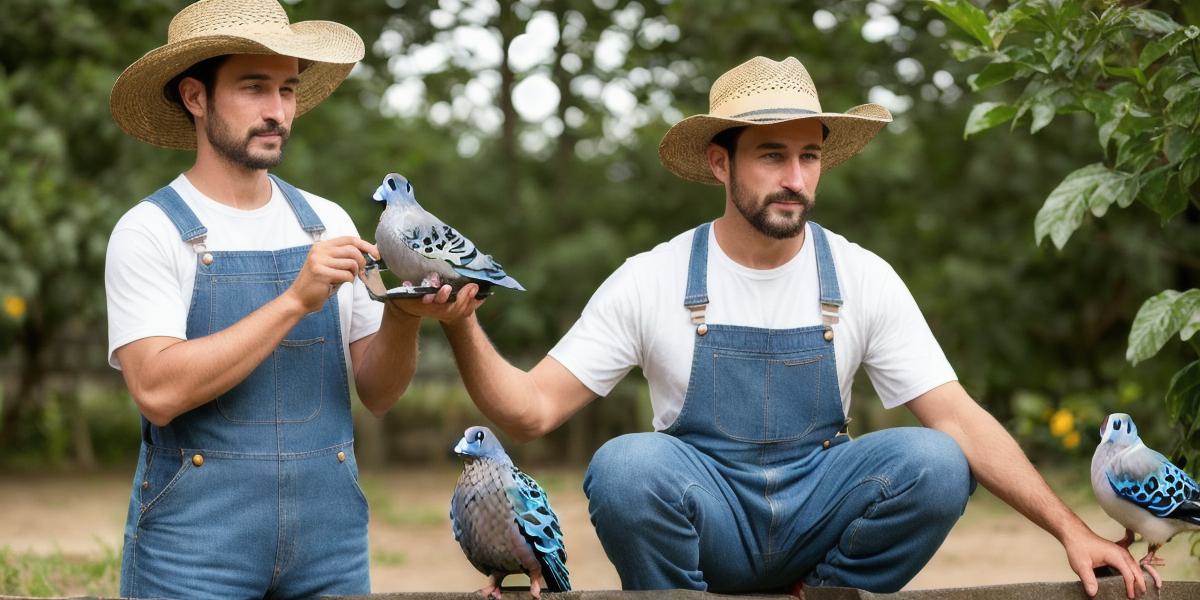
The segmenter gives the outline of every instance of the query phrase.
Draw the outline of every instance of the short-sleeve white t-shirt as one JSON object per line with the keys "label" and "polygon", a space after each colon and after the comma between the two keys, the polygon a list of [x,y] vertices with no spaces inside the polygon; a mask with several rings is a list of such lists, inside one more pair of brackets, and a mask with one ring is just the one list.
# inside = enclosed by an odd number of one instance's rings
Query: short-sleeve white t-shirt
{"label": "short-sleeve white t-shirt", "polygon": [[[649,383],[656,431],[670,427],[682,408],[691,370],[696,330],[683,303],[694,229],[628,260],[605,281],[589,301],[580,318],[549,354],[596,394],[604,397],[635,366],[641,367]],[[874,387],[886,408],[897,407],[933,388],[957,378],[908,289],[893,269],[882,258],[834,233],[826,231],[843,301],[834,339],[837,370],[843,408],[848,414],[854,373],[864,364]],[[810,224],[801,251],[786,264],[766,271],[749,268],[732,261],[719,247],[713,229],[709,228],[707,323],[777,329],[821,325],[818,276]]]}
{"label": "short-sleeve white t-shirt", "polygon": [[[187,317],[194,285],[197,257],[192,245],[183,241],[177,229],[161,208],[148,202],[139,202],[123,215],[114,228],[108,244],[105,271],[109,339],[108,350],[109,365],[121,369],[114,351],[122,346],[147,337],[164,336],[186,340]],[[273,180],[271,199],[262,208],[242,210],[218,202],[200,193],[182,173],[170,184],[207,229],[206,246],[209,251],[270,251],[311,244],[313,237],[302,229],[291,207]],[[348,349],[350,343],[378,331],[384,306],[370,298],[363,283],[356,279],[352,285],[342,285],[338,291],[339,315],[348,374],[351,368]],[[306,192],[301,192],[326,228],[322,239],[358,234],[356,227],[347,213],[337,204]]]}

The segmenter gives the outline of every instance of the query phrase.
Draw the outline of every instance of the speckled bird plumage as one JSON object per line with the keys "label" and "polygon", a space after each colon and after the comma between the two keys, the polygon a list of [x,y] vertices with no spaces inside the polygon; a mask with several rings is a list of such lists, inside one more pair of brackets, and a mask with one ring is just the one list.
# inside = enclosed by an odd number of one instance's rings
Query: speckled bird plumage
{"label": "speckled bird plumage", "polygon": [[570,590],[562,531],[545,493],[533,479],[515,467],[492,432],[484,426],[470,427],[455,447],[455,452],[465,458],[465,465],[452,497],[450,514],[454,536],[474,568],[492,578],[493,590],[507,574],[528,573],[531,579],[531,590],[536,597],[541,586],[534,582],[540,575],[545,581],[544,589],[554,592]]}
{"label": "speckled bird plumage", "polygon": [[[426,210],[417,203],[411,184],[403,176],[393,173],[387,175],[372,197],[376,200],[387,204],[376,230],[376,244],[388,269],[402,279],[413,283],[422,282],[422,286],[446,282],[456,289],[472,281],[478,283],[484,288],[495,285],[523,291],[523,287],[514,279],[506,274],[501,265],[490,256],[480,251],[473,242]],[[431,282],[429,274],[436,274],[437,280]]]}
{"label": "speckled bird plumage", "polygon": [[[1101,426],[1101,441],[1094,453],[1091,466],[1091,483],[1098,502],[1108,515],[1127,528],[1125,545],[1132,541],[1132,531],[1140,534],[1149,546],[1149,552],[1142,565],[1161,565],[1162,561],[1154,556],[1158,548],[1180,532],[1200,529],[1200,487],[1195,480],[1161,454],[1146,446],[1140,438],[1133,420],[1127,414],[1115,413],[1107,417]],[[1161,583],[1151,567],[1156,583]]]}

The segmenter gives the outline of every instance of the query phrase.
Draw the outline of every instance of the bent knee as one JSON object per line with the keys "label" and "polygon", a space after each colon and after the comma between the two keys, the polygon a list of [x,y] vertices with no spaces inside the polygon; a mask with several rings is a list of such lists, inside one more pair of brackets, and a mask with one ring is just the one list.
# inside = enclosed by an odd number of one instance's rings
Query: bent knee
{"label": "bent knee", "polygon": [[962,449],[955,440],[945,433],[927,428],[913,428],[905,437],[907,466],[917,477],[922,491],[939,504],[943,504],[956,516],[960,514],[975,486],[966,457]]}

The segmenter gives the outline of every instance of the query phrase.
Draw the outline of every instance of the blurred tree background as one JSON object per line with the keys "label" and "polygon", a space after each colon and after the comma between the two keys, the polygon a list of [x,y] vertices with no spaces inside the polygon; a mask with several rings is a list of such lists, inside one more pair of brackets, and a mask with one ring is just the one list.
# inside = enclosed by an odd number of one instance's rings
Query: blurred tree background
{"label": "blurred tree background", "polygon": [[[335,95],[297,122],[278,175],[305,189],[343,204],[369,240],[380,209],[369,197],[385,173],[396,170],[411,178],[424,204],[494,254],[531,291],[495,295],[479,315],[500,351],[524,368],[538,361],[573,322],[597,285],[625,259],[722,212],[722,190],[677,179],[659,165],[656,145],[669,126],[686,115],[706,112],[708,87],[721,73],[755,55],[799,58],[814,76],[825,110],[842,110],[871,100],[889,107],[897,118],[860,156],[823,176],[814,219],[887,259],[907,282],[966,388],[1045,462],[1090,455],[1100,420],[1111,411],[1131,412],[1150,443],[1168,452],[1188,433],[1170,420],[1161,403],[1174,373],[1196,357],[1176,336],[1153,360],[1132,366],[1124,359],[1130,327],[1143,301],[1165,289],[1194,289],[1200,272],[1200,207],[1195,184],[1179,185],[1179,215],[1164,225],[1158,213],[1139,203],[1084,222],[1064,248],[1036,244],[1033,224],[1045,198],[1076,168],[1106,160],[1091,113],[1062,111],[1032,136],[1024,127],[963,137],[972,107],[982,100],[1012,100],[1003,86],[973,94],[966,78],[983,67],[954,56],[977,40],[923,3],[899,0],[783,1],[552,0],[285,1],[291,20],[332,19],[353,27],[367,41],[367,57]],[[133,465],[138,440],[137,413],[117,373],[107,366],[102,262],[108,235],[121,213],[189,166],[191,154],[149,147],[126,136],[111,122],[107,102],[113,80],[135,58],[164,42],[167,22],[185,3],[165,0],[6,0],[0,8],[0,446],[0,460],[11,467]],[[417,380],[384,420],[358,415],[359,454],[366,463],[442,460],[463,427],[481,419],[466,397],[439,329],[428,325]],[[546,439],[516,449],[524,460],[583,462],[613,434],[650,428],[648,393],[637,374]],[[855,389],[855,433],[905,421],[906,411],[883,412],[865,379]],[[1196,12],[1173,0],[1152,0],[1147,7],[1183,26],[1200,25]],[[1179,43],[1183,57],[1197,61],[1195,36]],[[1010,5],[976,3],[994,16]],[[1102,12],[1110,3],[1090,2],[1084,10]],[[1196,146],[1172,150],[1195,157]]]}

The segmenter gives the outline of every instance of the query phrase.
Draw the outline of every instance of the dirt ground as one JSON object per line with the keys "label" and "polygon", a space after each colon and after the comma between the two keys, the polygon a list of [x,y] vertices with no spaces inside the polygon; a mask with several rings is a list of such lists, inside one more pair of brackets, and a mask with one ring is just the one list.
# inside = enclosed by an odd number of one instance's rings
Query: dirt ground
{"label": "dirt ground", "polygon": [[[363,473],[362,483],[371,505],[372,587],[374,591],[467,591],[479,588],[485,579],[472,569],[453,540],[447,515],[449,497],[457,476],[457,469],[449,465],[444,468],[404,469]],[[106,473],[87,475],[26,474],[18,476],[0,474],[0,546],[17,553],[62,554],[69,557],[98,555],[120,547],[129,487],[129,473]],[[1032,581],[1055,581],[1075,579],[1058,544],[1046,534],[980,488],[971,501],[966,513],[935,557],[907,589],[971,586]],[[618,589],[620,580],[605,557],[587,517],[586,501],[580,487],[581,472],[570,470],[544,470],[531,473],[545,486],[565,532],[572,581],[577,589]],[[1200,579],[1200,561],[1188,556],[1189,538],[1181,535],[1160,553],[1169,564],[1159,570],[1167,579]],[[1122,528],[1106,517],[1076,485],[1064,497],[1099,534],[1117,539]],[[1131,549],[1138,558],[1146,551],[1140,542]]]}

